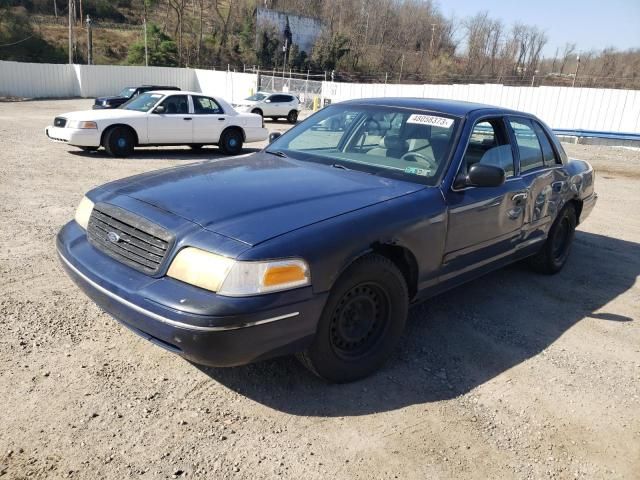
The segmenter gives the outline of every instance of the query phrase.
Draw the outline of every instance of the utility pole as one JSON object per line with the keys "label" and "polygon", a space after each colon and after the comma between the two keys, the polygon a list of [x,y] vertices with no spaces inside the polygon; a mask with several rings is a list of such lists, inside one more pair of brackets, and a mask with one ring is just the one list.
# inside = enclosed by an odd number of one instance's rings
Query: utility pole
{"label": "utility pole", "polygon": [[430,54],[430,58],[434,57],[433,56],[433,51],[435,32],[435,28],[437,24],[436,23],[432,23],[434,24],[431,24],[432,29],[430,43],[430,48],[429,46]]}
{"label": "utility pole", "polygon": [[580,57],[581,56],[577,55],[577,63],[572,84],[572,87],[575,87],[575,85],[579,69],[580,63]]}
{"label": "utility pole", "polygon": [[74,7],[73,9],[74,1],[70,0],[68,2],[68,63],[73,64],[73,13]]}
{"label": "utility pole", "polygon": [[145,58],[145,66],[149,67],[148,66],[148,51],[147,36],[147,32],[146,15],[143,19],[144,37]]}
{"label": "utility pole", "polygon": [[87,36],[87,64],[92,66],[93,62],[93,54],[92,49],[93,51],[92,34],[92,22],[88,14],[86,18]]}
{"label": "utility pole", "polygon": [[54,12],[56,19],[58,18],[57,3],[57,2],[58,1],[54,0]]}

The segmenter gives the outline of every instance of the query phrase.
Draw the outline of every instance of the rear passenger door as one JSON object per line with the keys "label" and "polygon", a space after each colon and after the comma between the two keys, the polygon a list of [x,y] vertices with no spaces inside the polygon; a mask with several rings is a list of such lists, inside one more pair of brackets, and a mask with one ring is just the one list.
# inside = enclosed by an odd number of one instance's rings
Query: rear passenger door
{"label": "rear passenger door", "polygon": [[448,225],[443,264],[443,281],[506,256],[515,251],[520,239],[528,197],[526,185],[518,175],[514,145],[503,116],[496,116],[477,120],[471,130],[465,152],[457,174],[458,179],[465,177],[469,169],[476,163],[498,166],[505,171],[506,179],[505,183],[498,187],[452,187],[446,194],[448,206]]}
{"label": "rear passenger door", "polygon": [[290,103],[292,99],[291,95],[277,94],[271,97],[272,108],[274,113],[272,114],[275,116],[286,116],[290,110]]}
{"label": "rear passenger door", "polygon": [[217,143],[222,132],[228,123],[228,115],[226,115],[222,108],[213,98],[202,96],[191,96],[194,108],[193,123],[193,143],[200,144],[206,144]]}
{"label": "rear passenger door", "polygon": [[556,152],[544,127],[534,119],[525,117],[509,116],[508,123],[511,134],[517,147],[516,154],[519,164],[520,177],[528,192],[529,200],[524,216],[523,235],[522,242],[534,244],[543,240],[555,217],[563,189],[568,187],[566,173],[558,167],[562,166],[559,154]]}

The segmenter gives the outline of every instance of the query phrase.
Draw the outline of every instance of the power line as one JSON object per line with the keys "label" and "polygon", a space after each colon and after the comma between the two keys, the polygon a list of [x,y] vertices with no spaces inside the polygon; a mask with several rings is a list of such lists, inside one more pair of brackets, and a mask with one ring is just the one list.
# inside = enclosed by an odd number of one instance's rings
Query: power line
{"label": "power line", "polygon": [[33,34],[23,39],[12,43],[6,44],[0,44],[0,47],[4,47],[11,46],[21,43],[35,36],[35,34]]}

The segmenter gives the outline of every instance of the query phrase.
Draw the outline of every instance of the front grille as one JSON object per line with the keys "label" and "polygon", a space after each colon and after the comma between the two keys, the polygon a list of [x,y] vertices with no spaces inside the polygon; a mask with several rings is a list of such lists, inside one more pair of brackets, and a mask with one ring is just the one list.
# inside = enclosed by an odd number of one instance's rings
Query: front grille
{"label": "front grille", "polygon": [[162,265],[167,253],[173,242],[173,236],[161,227],[127,211],[111,205],[99,203],[94,208],[90,217],[87,232],[89,241],[97,248],[111,257],[144,273],[152,275],[158,272]]}
{"label": "front grille", "polygon": [[66,126],[67,120],[66,118],[62,117],[55,117],[54,122],[54,126],[57,127],[63,128]]}

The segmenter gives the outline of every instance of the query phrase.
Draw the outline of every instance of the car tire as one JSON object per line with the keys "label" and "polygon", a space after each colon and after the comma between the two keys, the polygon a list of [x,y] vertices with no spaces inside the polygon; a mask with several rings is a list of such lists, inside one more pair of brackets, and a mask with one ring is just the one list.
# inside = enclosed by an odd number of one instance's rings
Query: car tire
{"label": "car tire", "polygon": [[302,363],[316,375],[330,382],[341,383],[350,382],[366,377],[381,367],[393,351],[403,331],[408,311],[408,290],[404,276],[393,262],[383,256],[372,254],[356,260],[340,277],[332,289],[320,319],[314,339],[308,349],[297,356]]}
{"label": "car tire", "polygon": [[258,108],[251,110],[251,113],[256,114],[262,116],[263,116],[263,113],[261,109],[256,109]]}
{"label": "car tire", "polygon": [[90,146],[81,146],[79,147],[82,151],[87,152],[93,152],[98,150],[99,148],[100,147]]}
{"label": "car tire", "polygon": [[224,154],[231,155],[236,155],[242,152],[243,144],[243,136],[242,132],[238,129],[233,128],[225,130],[222,134],[219,143],[219,147]]}
{"label": "car tire", "polygon": [[577,223],[577,218],[576,211],[573,204],[568,204],[562,209],[549,231],[548,237],[540,251],[535,255],[528,259],[530,267],[539,273],[550,274],[558,273],[564,266],[568,258],[574,236]]}
{"label": "car tire", "polygon": [[135,139],[133,132],[128,127],[114,127],[107,132],[105,136],[104,146],[107,153],[113,157],[117,157],[121,158],[129,156],[134,151]]}
{"label": "car tire", "polygon": [[298,117],[298,112],[295,110],[291,110],[287,116],[287,120],[290,124],[294,124],[297,123]]}

